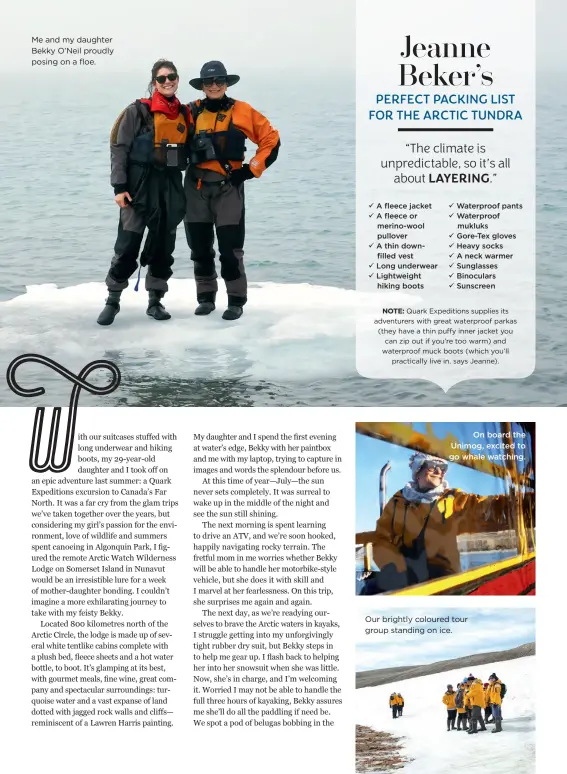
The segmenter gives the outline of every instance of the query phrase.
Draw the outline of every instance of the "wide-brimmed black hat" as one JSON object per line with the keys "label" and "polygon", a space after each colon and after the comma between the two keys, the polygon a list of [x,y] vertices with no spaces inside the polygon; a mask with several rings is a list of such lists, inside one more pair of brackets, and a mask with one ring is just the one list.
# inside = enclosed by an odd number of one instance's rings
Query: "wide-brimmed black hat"
{"label": "wide-brimmed black hat", "polygon": [[202,90],[202,83],[203,79],[207,78],[223,76],[227,79],[227,85],[231,86],[237,83],[240,79],[240,75],[229,75],[223,63],[219,61],[211,61],[204,64],[200,72],[200,77],[191,79],[189,82],[191,86],[198,90]]}

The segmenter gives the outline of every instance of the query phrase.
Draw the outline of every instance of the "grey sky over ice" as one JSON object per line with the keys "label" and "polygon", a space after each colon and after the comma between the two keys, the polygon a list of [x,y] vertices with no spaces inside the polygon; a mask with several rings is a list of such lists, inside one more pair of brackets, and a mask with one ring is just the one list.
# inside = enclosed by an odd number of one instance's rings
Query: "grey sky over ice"
{"label": "grey sky over ice", "polygon": [[153,0],[99,0],[95,3],[78,3],[71,0],[29,0],[23,5],[12,4],[9,13],[10,35],[3,34],[2,57],[11,69],[27,65],[31,57],[31,36],[105,36],[113,38],[114,54],[97,63],[96,70],[113,66],[116,70],[134,72],[141,68],[146,69],[159,57],[171,58],[182,72],[195,77],[203,61],[220,58],[234,73],[268,71],[278,75],[284,69],[302,70],[308,76],[309,72],[326,70],[330,73],[354,68],[355,0],[288,0],[284,3],[261,0],[221,0],[209,1],[172,0],[160,6]]}
{"label": "grey sky over ice", "polygon": [[[310,72],[328,72],[330,81],[318,84],[318,88],[331,88],[335,74],[355,69],[355,0],[288,0],[284,3],[261,0],[219,0],[211,1],[171,0],[161,7],[152,0],[99,0],[95,3],[78,3],[73,0],[29,0],[19,4],[5,4],[3,12],[1,55],[4,69],[14,70],[28,65],[31,57],[31,36],[105,36],[113,38],[114,55],[99,61],[95,70],[137,71],[162,56],[172,58],[183,72],[192,72],[209,58],[221,58],[233,70],[244,73],[263,71],[278,73],[287,70],[301,70],[307,78]],[[563,40],[567,17],[567,7],[563,0],[539,0],[537,4],[537,49],[538,67],[542,70],[567,70],[567,48]],[[378,45],[382,34],[393,34],[377,26],[376,39]],[[513,32],[515,22],[511,17],[510,24]],[[410,27],[400,34],[412,33]],[[409,11],[415,0],[407,3]]]}

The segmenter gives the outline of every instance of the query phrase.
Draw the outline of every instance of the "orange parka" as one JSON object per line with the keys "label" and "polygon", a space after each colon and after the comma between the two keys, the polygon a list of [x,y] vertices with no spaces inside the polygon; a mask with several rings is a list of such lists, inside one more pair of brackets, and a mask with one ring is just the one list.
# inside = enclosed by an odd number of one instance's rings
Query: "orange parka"
{"label": "orange parka", "polygon": [[218,157],[224,152],[224,163],[214,159],[197,163],[198,168],[226,176],[225,162],[232,169],[240,168],[244,159],[245,141],[249,140],[257,146],[256,152],[249,164],[250,171],[257,179],[277,157],[280,145],[280,137],[278,132],[270,123],[268,119],[246,102],[226,98],[227,108],[215,112],[205,109],[206,101],[198,100],[189,104],[195,125],[195,135],[204,132],[212,138]]}

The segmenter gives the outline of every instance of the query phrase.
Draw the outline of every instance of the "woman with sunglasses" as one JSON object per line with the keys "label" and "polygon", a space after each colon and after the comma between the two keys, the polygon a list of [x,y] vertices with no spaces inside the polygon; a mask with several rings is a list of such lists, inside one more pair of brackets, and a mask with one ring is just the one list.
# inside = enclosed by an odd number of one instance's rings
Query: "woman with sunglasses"
{"label": "woman with sunglasses", "polygon": [[119,311],[121,294],[136,269],[144,232],[148,231],[139,264],[148,267],[145,282],[149,296],[147,314],[156,320],[166,320],[171,317],[161,302],[168,289],[168,280],[171,276],[177,227],[185,212],[185,199],[182,182],[182,171],[187,166],[186,157],[192,117],[176,96],[179,78],[175,65],[169,60],[159,60],[153,65],[148,90],[151,98],[137,100],[126,108],[117,119],[111,134],[111,182],[120,212],[118,234],[114,249],[114,255],[106,279],[108,297],[97,321],[100,325],[111,325]]}
{"label": "woman with sunglasses", "polygon": [[[191,146],[191,166],[185,177],[185,190],[187,201],[185,228],[194,268],[198,306],[194,312],[199,315],[208,315],[214,310],[218,286],[216,273],[213,229],[216,229],[221,275],[225,283],[228,297],[228,306],[222,319],[235,320],[241,316],[247,299],[247,282],[243,260],[243,249],[245,229],[244,200],[244,182],[257,178],[276,160],[280,145],[279,135],[266,118],[247,103],[229,98],[226,94],[227,88],[240,81],[239,75],[229,75],[224,65],[218,61],[211,61],[204,65],[198,78],[190,80],[191,86],[204,92],[205,98],[189,103],[196,129]],[[244,164],[246,139],[258,146],[249,164]]]}
{"label": "woman with sunglasses", "polygon": [[362,593],[367,595],[398,589],[461,572],[461,566],[457,538],[458,534],[488,531],[505,519],[509,499],[506,495],[482,496],[451,488],[445,478],[448,466],[445,460],[418,452],[411,456],[409,463],[412,475],[411,480],[388,501],[377,523],[375,532],[357,534],[356,543],[373,543],[373,560],[381,572],[371,574]]}

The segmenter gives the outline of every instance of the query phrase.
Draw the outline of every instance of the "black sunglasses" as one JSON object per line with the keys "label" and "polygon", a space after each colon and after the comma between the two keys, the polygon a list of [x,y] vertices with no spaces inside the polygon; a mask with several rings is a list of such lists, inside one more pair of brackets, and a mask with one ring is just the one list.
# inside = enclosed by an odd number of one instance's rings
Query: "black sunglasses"
{"label": "black sunglasses", "polygon": [[178,74],[176,73],[168,73],[170,74],[157,76],[155,79],[159,84],[164,84],[166,80],[168,80],[172,82],[178,79]]}
{"label": "black sunglasses", "polygon": [[426,461],[422,467],[426,468],[429,470],[433,470],[438,469],[444,473],[448,471],[448,463],[441,463],[430,461]]}
{"label": "black sunglasses", "polygon": [[220,86],[227,84],[227,78],[224,76],[219,76],[217,77],[208,77],[202,79],[202,84],[207,87],[211,86],[215,83]]}

